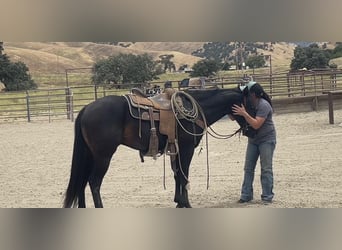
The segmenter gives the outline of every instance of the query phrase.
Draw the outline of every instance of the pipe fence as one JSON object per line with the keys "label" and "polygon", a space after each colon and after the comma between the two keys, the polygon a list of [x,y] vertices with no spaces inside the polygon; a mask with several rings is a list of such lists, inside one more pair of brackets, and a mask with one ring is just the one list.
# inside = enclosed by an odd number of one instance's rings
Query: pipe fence
{"label": "pipe fence", "polygon": [[82,107],[99,98],[109,95],[121,95],[127,93],[134,87],[144,88],[146,84],[128,84],[123,85],[116,85],[115,88],[108,88],[108,86],[97,86],[91,85],[67,87],[63,88],[43,89],[23,91],[13,92],[4,92],[0,93],[0,122],[22,122],[43,121],[64,120],[66,119],[74,121],[74,114],[79,112]]}
{"label": "pipe fence", "polygon": [[[22,121],[26,122],[39,121],[49,121],[65,119],[72,121],[74,120],[74,115],[79,112],[82,107],[99,98],[109,95],[122,95],[128,93],[134,87],[142,89],[144,91],[154,86],[159,86],[162,90],[165,82],[154,82],[150,83],[121,84],[110,86],[97,85],[71,86],[63,88],[43,89],[32,90],[16,92],[0,92],[0,122]],[[265,91],[269,93],[273,100],[285,101],[284,106],[287,100],[295,99],[310,100],[309,96],[318,100],[318,97],[324,96],[327,91],[336,90],[342,90],[342,70],[330,70],[328,71],[309,71],[287,72],[269,75],[251,75],[252,78],[263,86]],[[235,87],[242,83],[242,78],[237,76],[235,77],[224,77],[206,80],[206,87],[215,86],[223,88],[230,88]],[[181,81],[173,81],[171,85],[175,88],[181,89]]]}

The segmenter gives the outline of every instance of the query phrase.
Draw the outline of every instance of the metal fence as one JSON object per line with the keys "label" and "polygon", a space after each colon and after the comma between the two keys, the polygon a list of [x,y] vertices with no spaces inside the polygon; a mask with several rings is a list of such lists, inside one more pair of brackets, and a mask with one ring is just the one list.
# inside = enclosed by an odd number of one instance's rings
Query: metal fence
{"label": "metal fence", "polygon": [[121,95],[129,92],[132,87],[142,87],[142,84],[131,84],[129,85],[116,86],[116,88],[109,88],[105,86],[95,86],[91,85],[60,88],[31,90],[29,91],[7,92],[0,93],[0,122],[19,122],[44,121],[63,120],[68,119],[72,121],[74,120],[74,114],[79,112],[80,109],[89,103],[99,98],[112,94]]}
{"label": "metal fence", "polygon": [[[158,84],[162,89],[165,82],[154,82],[152,83],[143,83],[116,85],[111,88],[107,86],[90,85],[82,86],[73,86],[62,88],[32,90],[19,92],[4,92],[0,93],[0,122],[23,121],[27,122],[44,120],[49,121],[64,119],[74,120],[74,114],[79,112],[80,109],[89,103],[99,98],[112,94],[121,95],[129,92],[134,87],[145,89]],[[329,90],[342,90],[342,71],[338,70],[331,70],[329,71],[300,71],[291,73],[287,72],[270,75],[252,75],[253,80],[259,82],[270,95],[273,100],[280,100],[298,98],[306,99],[309,97],[319,97]],[[206,86],[218,86],[224,88],[236,87],[241,81],[241,77],[233,77],[225,78],[220,78],[212,79],[206,83]],[[179,88],[181,81],[176,81],[172,83],[173,87]]]}
{"label": "metal fence", "polygon": [[73,104],[73,94],[67,90],[69,89],[49,89],[47,90],[39,90],[20,92],[2,93],[0,96],[0,121],[27,121],[29,122],[37,120],[47,120],[49,121],[59,119],[73,119],[73,112],[71,112]]}
{"label": "metal fence", "polygon": [[[259,83],[263,86],[265,90],[273,99],[290,97],[294,97],[315,96],[323,94],[323,92],[330,90],[338,90],[342,89],[342,70],[338,70],[322,70],[310,71],[306,70],[304,71],[288,72],[278,73],[270,75],[260,75],[256,74],[251,76],[253,80]],[[219,82],[232,84],[241,81],[238,77],[234,78],[221,78]]]}

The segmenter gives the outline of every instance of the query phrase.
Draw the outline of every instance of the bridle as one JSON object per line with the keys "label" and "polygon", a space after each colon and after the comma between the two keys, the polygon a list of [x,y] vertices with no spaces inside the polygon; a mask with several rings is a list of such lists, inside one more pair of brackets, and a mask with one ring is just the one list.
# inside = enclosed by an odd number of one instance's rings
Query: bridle
{"label": "bridle", "polygon": [[[211,131],[212,132],[208,131],[209,134],[216,139],[228,139],[236,135],[237,134],[241,134],[241,133],[245,126],[247,126],[247,125],[246,121],[245,124],[243,126],[239,124],[240,126],[241,127],[234,132],[230,134],[226,135],[220,134],[213,130],[210,126],[208,127]],[[243,98],[243,103],[246,108],[247,102],[247,100],[245,95]]]}

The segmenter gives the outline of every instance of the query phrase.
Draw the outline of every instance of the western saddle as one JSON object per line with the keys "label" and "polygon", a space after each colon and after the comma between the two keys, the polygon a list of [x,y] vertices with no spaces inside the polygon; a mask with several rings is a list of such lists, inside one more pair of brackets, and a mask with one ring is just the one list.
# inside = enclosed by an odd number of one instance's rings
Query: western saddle
{"label": "western saddle", "polygon": [[[174,160],[178,152],[178,147],[176,137],[176,119],[171,106],[171,97],[177,90],[170,88],[165,89],[164,92],[157,95],[151,97],[147,97],[140,89],[135,88],[132,89],[130,94],[125,95],[129,105],[129,109],[131,116],[137,119],[142,120],[150,121],[151,127],[151,132],[148,152],[140,152],[141,161],[144,162],[143,156],[151,156],[156,160],[157,155],[164,152],[159,152],[159,140],[156,132],[155,121],[159,121],[159,133],[167,136],[167,144],[165,148],[165,153],[171,156],[171,160]],[[139,133],[141,136],[141,125],[139,129]]]}

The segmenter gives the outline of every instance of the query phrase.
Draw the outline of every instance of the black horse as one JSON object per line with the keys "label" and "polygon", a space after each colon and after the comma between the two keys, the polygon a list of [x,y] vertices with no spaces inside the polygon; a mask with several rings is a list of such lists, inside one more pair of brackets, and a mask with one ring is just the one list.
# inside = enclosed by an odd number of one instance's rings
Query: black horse
{"label": "black horse", "polygon": [[[151,126],[150,121],[140,121],[132,117],[129,111],[129,105],[127,99],[123,96],[107,96],[93,102],[84,107],[79,113],[75,123],[75,134],[73,154],[71,170],[71,174],[64,201],[64,207],[70,207],[74,206],[85,207],[85,187],[89,183],[95,206],[96,207],[104,207],[100,195],[100,188],[104,177],[108,169],[112,157],[120,144],[128,146],[141,152],[147,152],[149,147],[150,130]],[[188,197],[188,191],[186,187],[188,180],[189,168],[195,149],[198,145],[202,137],[203,127],[187,120],[181,120],[183,126],[177,125],[178,145],[179,152],[176,156],[175,187],[175,191],[174,202],[177,203],[177,207],[191,207]],[[214,89],[188,90],[184,91],[196,100],[204,114],[208,126],[209,126],[228,114],[232,114],[232,106],[235,104],[241,105],[243,101],[243,94],[239,88],[231,89],[224,89],[216,88]],[[156,122],[157,133],[159,142],[159,152],[164,152],[167,142],[167,136],[160,134],[158,128],[158,122]],[[246,125],[246,121],[240,116],[235,117],[241,128]],[[193,133],[189,135],[184,129]]]}

